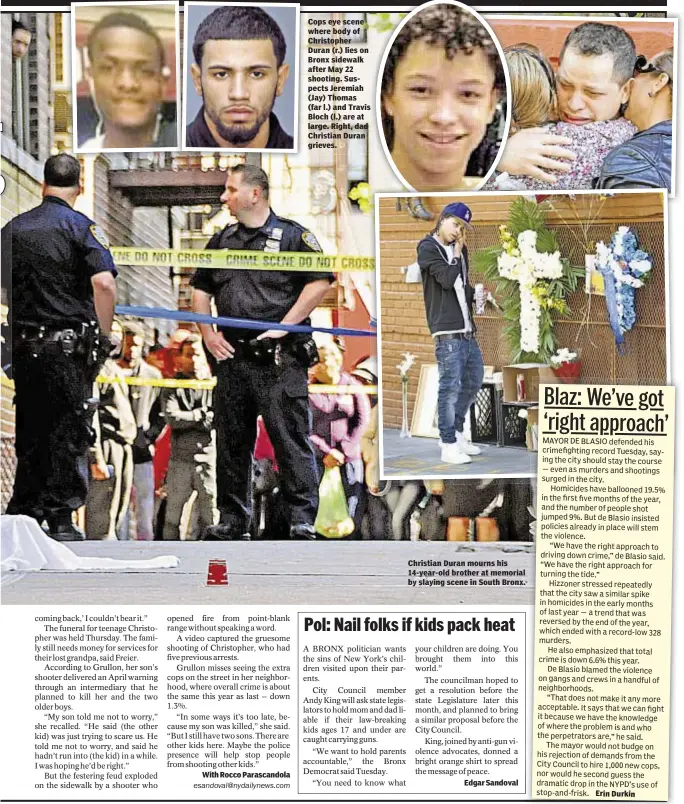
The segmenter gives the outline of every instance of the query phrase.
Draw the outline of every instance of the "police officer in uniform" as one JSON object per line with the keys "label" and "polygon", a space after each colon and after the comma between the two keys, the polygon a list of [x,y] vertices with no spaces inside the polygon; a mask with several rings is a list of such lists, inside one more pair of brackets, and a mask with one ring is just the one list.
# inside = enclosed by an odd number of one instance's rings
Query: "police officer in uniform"
{"label": "police officer in uniform", "polygon": [[[290,509],[291,537],[315,539],[314,523],[318,505],[318,475],[313,447],[310,440],[311,418],[308,402],[308,368],[318,360],[315,343],[309,335],[292,334],[276,328],[278,324],[309,324],[309,314],[319,305],[334,278],[331,273],[198,269],[193,278],[193,311],[211,315],[211,298],[215,299],[218,315],[274,322],[274,328],[261,332],[237,328],[215,331],[212,325],[200,325],[205,345],[217,362],[217,389],[214,397],[217,438],[217,502],[220,513],[220,523],[205,530],[204,539],[248,539],[251,514],[251,466],[258,414],[262,415],[278,461],[284,500]],[[297,223],[277,216],[269,207],[269,182],[267,174],[255,165],[241,164],[230,170],[222,199],[238,222],[227,227],[211,239],[206,248],[281,252],[322,251],[314,235]]]}
{"label": "police officer in uniform", "polygon": [[2,255],[4,267],[11,268],[11,318],[13,342],[16,419],[16,447],[17,465],[13,494],[6,513],[27,515],[47,524],[49,534],[58,541],[82,540],[86,535],[72,523],[72,512],[84,504],[90,475],[89,451],[93,434],[91,419],[97,401],[92,399],[92,383],[111,346],[108,340],[116,298],[116,270],[104,236],[92,220],[72,209],[80,191],[80,163],[72,155],[60,154],[48,158],[44,167],[43,204],[14,218],[2,230]]}

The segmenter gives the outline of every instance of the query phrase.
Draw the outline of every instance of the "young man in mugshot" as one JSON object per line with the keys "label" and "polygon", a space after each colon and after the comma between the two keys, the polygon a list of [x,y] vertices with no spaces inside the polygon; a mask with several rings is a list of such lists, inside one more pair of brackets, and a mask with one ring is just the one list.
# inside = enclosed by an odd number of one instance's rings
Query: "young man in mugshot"
{"label": "young man in mugshot", "polygon": [[472,215],[470,208],[461,202],[449,204],[443,209],[433,231],[418,243],[417,254],[423,287],[427,322],[434,341],[439,376],[437,409],[442,462],[458,464],[471,462],[471,456],[480,454],[480,449],[467,440],[463,431],[466,416],[480,389],[484,374],[483,359],[475,337],[475,327],[472,311],[474,292],[469,283],[466,241],[466,227],[470,227]]}
{"label": "young man in mugshot", "polygon": [[164,119],[163,110],[164,89],[170,73],[166,61],[164,45],[156,30],[140,15],[128,12],[115,12],[102,18],[91,30],[86,45],[87,58],[86,75],[96,116],[89,128],[86,122],[85,137],[79,119],[79,141],[83,150],[98,150],[102,148],[124,148],[133,149],[178,146],[176,118]]}
{"label": "young man in mugshot", "polygon": [[194,63],[190,66],[195,89],[204,102],[195,119],[186,129],[186,147],[278,149],[293,149],[293,137],[285,132],[273,110],[276,98],[281,95],[289,74],[289,66],[285,63],[286,43],[282,31],[273,18],[259,8],[227,6],[214,10],[197,28],[193,44]]}

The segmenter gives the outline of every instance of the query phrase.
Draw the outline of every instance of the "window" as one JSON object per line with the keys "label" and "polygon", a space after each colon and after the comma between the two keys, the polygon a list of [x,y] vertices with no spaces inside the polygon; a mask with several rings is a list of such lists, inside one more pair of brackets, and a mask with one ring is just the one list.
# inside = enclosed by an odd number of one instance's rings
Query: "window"
{"label": "window", "polygon": [[[368,126],[357,132],[364,135],[360,138],[347,140],[347,168],[348,192],[361,183],[367,183],[369,175],[368,156]],[[352,206],[357,209],[359,208],[359,201],[350,199]]]}

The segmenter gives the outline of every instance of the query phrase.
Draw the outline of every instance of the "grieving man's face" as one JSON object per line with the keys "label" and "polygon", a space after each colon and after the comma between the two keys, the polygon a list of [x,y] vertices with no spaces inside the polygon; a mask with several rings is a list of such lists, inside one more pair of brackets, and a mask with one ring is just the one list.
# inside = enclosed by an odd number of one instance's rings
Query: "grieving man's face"
{"label": "grieving man's face", "polygon": [[627,81],[623,86],[619,85],[614,77],[614,60],[612,55],[607,53],[597,56],[583,55],[571,48],[567,48],[557,71],[556,82],[560,118],[563,122],[579,125],[597,121],[611,120],[619,116],[621,105],[628,100],[631,81]]}
{"label": "grieving man's face", "polygon": [[16,61],[24,57],[28,51],[31,41],[32,36],[30,31],[23,29],[16,29],[12,35],[12,59]]}
{"label": "grieving man's face", "polygon": [[191,70],[196,91],[203,98],[205,115],[213,124],[220,138],[231,145],[248,146],[266,126],[276,98],[282,93],[289,71],[288,65],[284,64],[278,67],[273,44],[270,39],[260,40],[208,40],[204,45],[201,65],[193,64]]}
{"label": "grieving man's face", "polygon": [[139,130],[154,126],[163,96],[165,79],[162,73],[163,64],[157,41],[151,36],[134,28],[121,27],[103,29],[97,36],[90,53],[90,63],[88,71],[94,101],[105,121],[105,126],[121,129]]}

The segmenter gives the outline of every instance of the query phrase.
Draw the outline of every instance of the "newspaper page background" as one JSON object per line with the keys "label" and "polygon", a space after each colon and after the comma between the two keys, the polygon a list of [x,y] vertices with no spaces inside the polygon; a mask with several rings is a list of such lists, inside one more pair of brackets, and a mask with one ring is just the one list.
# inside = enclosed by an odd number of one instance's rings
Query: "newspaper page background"
{"label": "newspaper page background", "polygon": [[673,502],[674,434],[674,388],[584,386],[576,390],[544,385],[540,410],[541,435],[539,500],[540,528],[538,543],[535,672],[535,742],[534,785],[538,797],[596,798],[619,795],[656,800],[666,799],[668,772],[656,757],[666,757],[669,737],[670,637],[662,627],[670,612],[672,547],[670,537]]}
{"label": "newspaper page background", "polygon": [[[519,788],[505,787],[504,800],[533,796],[532,739],[533,608],[528,606],[438,606],[326,606],[325,590],[319,589],[320,603],[303,606],[202,606],[134,606],[135,582],[119,606],[3,606],[1,610],[3,656],[3,798],[51,800],[88,800],[93,797],[215,800],[221,798],[342,798],[349,794],[397,801],[398,796],[423,795],[431,800],[493,796],[497,788],[461,784],[458,764],[442,766],[454,774],[423,776],[413,768],[429,770],[433,737],[407,727],[419,706],[454,707],[452,702],[423,699],[445,697],[434,678],[454,679],[454,646],[474,650],[479,676],[460,668],[458,677],[485,677],[476,687],[477,706],[489,707],[487,729],[463,725],[459,736],[449,735],[455,749],[481,739],[472,756],[485,762],[485,740],[499,740],[496,768],[481,778],[517,780]],[[672,344],[678,344],[678,299],[684,291],[676,263],[684,247],[680,226],[671,227]],[[229,657],[231,679],[209,679],[192,657],[197,649]],[[672,757],[677,758],[684,748],[676,722],[682,723],[681,701],[674,686],[671,711]],[[59,644],[71,644],[68,661],[78,669],[46,672],[53,678],[36,678],[54,659]],[[334,738],[350,733],[357,731],[359,756],[333,755]],[[329,774],[314,782],[304,759],[314,767],[367,769],[355,774]],[[99,655],[106,655],[114,633],[130,659],[105,660],[96,670]],[[670,801],[684,790],[680,762],[671,762]],[[675,620],[673,626],[673,680],[683,657]],[[58,625],[85,626],[84,639],[62,636]],[[111,689],[85,690],[87,672],[107,676],[98,683]],[[672,354],[672,381],[676,384],[684,369],[676,347]],[[680,220],[684,210],[680,197],[670,200],[671,221]],[[348,713],[343,707],[355,705],[398,710]],[[330,670],[338,655],[343,667],[365,666],[366,671]],[[373,743],[362,743],[364,728],[372,726],[377,730]],[[675,573],[682,572],[681,551],[674,547]],[[331,713],[305,712],[304,707],[331,706]],[[187,653],[168,651],[172,645],[190,644]],[[387,663],[370,661],[378,646]],[[400,657],[406,647],[406,658],[393,669],[392,653]],[[261,772],[275,774],[268,779],[243,775]],[[674,607],[681,606],[675,574]],[[377,699],[375,703],[358,703],[363,696]],[[193,739],[191,725],[203,736]],[[449,746],[439,745],[439,759]],[[400,731],[405,716],[407,735]],[[401,763],[410,756],[415,765]],[[337,702],[324,703],[326,694]]]}

